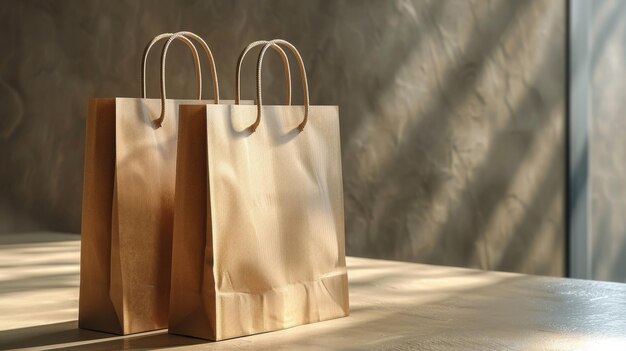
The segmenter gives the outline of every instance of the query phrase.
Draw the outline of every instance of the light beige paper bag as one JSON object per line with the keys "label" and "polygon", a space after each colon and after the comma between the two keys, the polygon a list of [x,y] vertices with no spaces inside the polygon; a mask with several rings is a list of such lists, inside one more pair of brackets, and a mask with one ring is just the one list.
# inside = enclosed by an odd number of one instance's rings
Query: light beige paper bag
{"label": "light beige paper bag", "polygon": [[[338,112],[337,106],[310,106],[304,65],[295,47],[281,39],[265,44],[257,64],[257,105],[181,105],[179,131],[170,307],[169,332],[214,340],[218,340],[280,329],[345,316],[349,314],[348,283],[345,263],[343,201]],[[285,45],[297,56],[304,88],[304,106],[262,106],[260,71],[264,53],[271,45],[277,43]]]}
{"label": "light beige paper bag", "polygon": [[[171,249],[178,122],[178,107],[180,103],[207,103],[207,101],[165,100],[165,62],[168,47],[175,38],[184,41],[192,51],[196,65],[198,100],[201,96],[201,72],[196,49],[187,36],[197,40],[205,50],[210,63],[214,89],[214,102],[219,103],[217,76],[211,51],[205,42],[193,33],[179,32],[174,35],[167,33],[156,37],[146,48],[142,64],[142,98],[90,99],[87,119],[84,174],[79,312],[79,326],[83,328],[120,334],[134,333],[167,327],[169,300]],[[145,66],[146,58],[153,44],[165,37],[169,37],[161,56],[161,85],[162,99],[145,99]]]}

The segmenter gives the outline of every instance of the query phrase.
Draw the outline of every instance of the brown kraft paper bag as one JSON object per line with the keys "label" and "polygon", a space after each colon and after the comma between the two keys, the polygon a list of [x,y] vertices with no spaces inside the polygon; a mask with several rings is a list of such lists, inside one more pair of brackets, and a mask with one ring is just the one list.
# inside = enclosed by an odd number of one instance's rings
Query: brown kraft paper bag
{"label": "brown kraft paper bag", "polygon": [[174,39],[183,40],[192,51],[196,65],[198,99],[201,95],[200,68],[196,49],[187,36],[197,40],[205,50],[212,68],[215,103],[219,99],[216,73],[211,52],[205,42],[193,33],[180,32],[175,34],[168,33],[155,37],[144,52],[142,72],[142,96],[145,97],[144,71],[147,54],[154,43],[163,38],[169,37],[161,55],[161,83],[162,99],[128,98],[93,99],[89,101],[86,136],[83,197],[79,310],[79,327],[118,334],[135,333],[167,327],[169,303],[170,274],[178,120],[178,107],[180,103],[208,103],[203,101],[165,99],[165,61],[167,48]]}
{"label": "brown kraft paper bag", "polygon": [[[345,260],[343,201],[338,110],[336,106],[310,106],[304,65],[295,47],[282,40],[274,40],[264,46],[257,63],[257,105],[181,105],[178,145],[169,324],[169,332],[213,340],[219,340],[281,329],[349,315],[348,284]],[[287,46],[298,59],[304,90],[304,106],[262,106],[260,73],[263,55],[269,46],[277,43]]]}

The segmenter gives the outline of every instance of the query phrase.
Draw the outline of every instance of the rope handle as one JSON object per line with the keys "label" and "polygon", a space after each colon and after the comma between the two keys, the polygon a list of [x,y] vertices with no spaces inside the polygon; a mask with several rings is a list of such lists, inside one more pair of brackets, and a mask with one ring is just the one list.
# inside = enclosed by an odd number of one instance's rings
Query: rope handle
{"label": "rope handle", "polygon": [[248,127],[249,132],[253,134],[260,123],[262,110],[261,73],[263,59],[267,49],[276,44],[281,44],[290,49],[296,58],[298,63],[301,77],[303,92],[304,108],[305,108],[303,121],[296,128],[301,132],[302,132],[308,120],[309,108],[309,92],[308,85],[304,63],[300,54],[296,47],[287,41],[282,39],[274,39],[265,44],[259,55],[257,63],[256,82],[257,106],[257,117],[254,123]]}
{"label": "rope handle", "polygon": [[[171,37],[174,33],[163,33],[154,37],[145,48],[142,56],[141,69],[141,75],[140,79],[141,85],[141,98],[146,98],[147,94],[146,83],[146,69],[148,56],[153,46],[162,39]],[[177,37],[177,39],[185,43],[189,48],[192,53],[194,60],[196,76],[196,93],[199,99],[201,99],[202,93],[202,80],[201,67],[198,53],[196,48],[190,40],[186,36]]]}
{"label": "rope handle", "polygon": [[[242,64],[245,57],[248,52],[256,46],[269,43],[270,42],[265,40],[261,40],[250,43],[241,53],[238,59],[236,67],[235,88],[235,104],[240,104],[240,95],[241,73]],[[274,44],[270,47],[273,49],[279,54],[283,63],[286,90],[285,91],[285,99],[287,105],[291,105],[291,74],[289,62],[288,58],[284,50],[277,44]]]}
{"label": "rope handle", "polygon": [[156,128],[159,128],[163,123],[165,111],[165,102],[167,98],[166,93],[166,80],[165,73],[167,52],[172,42],[180,37],[187,36],[191,37],[201,44],[205,51],[210,64],[212,81],[214,90],[213,95],[214,103],[219,105],[219,90],[217,72],[215,65],[215,60],[209,47],[205,41],[194,33],[186,31],[182,31],[174,34],[169,38],[165,44],[161,54],[161,70],[160,74],[161,90],[161,112],[159,118],[153,121]]}

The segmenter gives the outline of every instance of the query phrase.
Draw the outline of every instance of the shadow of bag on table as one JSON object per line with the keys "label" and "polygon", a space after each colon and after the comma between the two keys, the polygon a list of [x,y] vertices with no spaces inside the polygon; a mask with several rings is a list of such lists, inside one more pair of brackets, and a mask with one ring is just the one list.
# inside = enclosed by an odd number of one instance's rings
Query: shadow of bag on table
{"label": "shadow of bag on table", "polygon": [[199,339],[181,337],[169,334],[164,330],[150,332],[129,336],[116,336],[111,334],[79,329],[77,321],[70,321],[9,330],[0,331],[0,350],[42,349],[51,350],[103,350],[152,349],[193,345],[207,342]]}

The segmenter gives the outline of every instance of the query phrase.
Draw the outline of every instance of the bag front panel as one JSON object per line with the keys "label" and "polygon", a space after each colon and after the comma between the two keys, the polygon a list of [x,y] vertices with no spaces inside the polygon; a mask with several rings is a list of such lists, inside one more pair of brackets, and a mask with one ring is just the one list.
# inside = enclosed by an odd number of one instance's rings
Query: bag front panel
{"label": "bag front panel", "polygon": [[343,202],[337,107],[317,106],[311,107],[307,126],[301,134],[295,128],[300,123],[304,111],[302,106],[264,106],[260,127],[251,135],[246,129],[256,118],[256,106],[215,106],[207,105],[207,142],[214,256],[214,270],[218,300],[218,338],[224,338],[277,329],[346,315],[348,311],[344,243]]}

